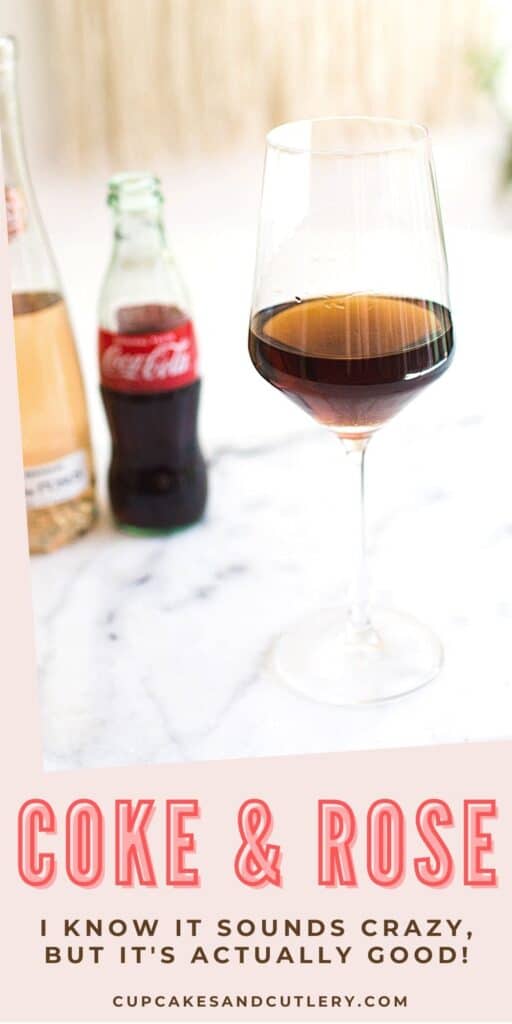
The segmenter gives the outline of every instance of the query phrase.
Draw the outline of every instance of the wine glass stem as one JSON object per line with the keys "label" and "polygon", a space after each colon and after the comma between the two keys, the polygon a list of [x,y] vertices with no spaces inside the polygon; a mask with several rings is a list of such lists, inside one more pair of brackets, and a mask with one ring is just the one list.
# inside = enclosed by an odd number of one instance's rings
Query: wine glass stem
{"label": "wine glass stem", "polygon": [[369,438],[342,439],[346,454],[350,480],[349,500],[353,517],[352,534],[350,539],[352,560],[352,576],[348,594],[349,608],[348,620],[352,631],[357,634],[364,634],[371,629],[369,610],[369,588],[366,547],[365,506],[365,456]]}

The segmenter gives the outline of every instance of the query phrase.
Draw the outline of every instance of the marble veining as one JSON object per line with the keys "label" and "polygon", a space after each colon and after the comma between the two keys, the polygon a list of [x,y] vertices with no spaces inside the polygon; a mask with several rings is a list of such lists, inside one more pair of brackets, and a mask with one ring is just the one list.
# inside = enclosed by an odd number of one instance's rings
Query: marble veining
{"label": "marble veining", "polygon": [[[454,412],[431,397],[417,416],[405,416],[373,443],[368,469],[370,551],[376,598],[419,615],[442,634],[446,663],[437,681],[415,695],[377,708],[338,709],[303,699],[277,684],[266,670],[265,655],[274,634],[308,610],[343,598],[349,539],[344,528],[344,476],[339,443],[314,426],[267,443],[217,446],[210,455],[210,498],[207,517],[200,525],[167,538],[135,539],[113,529],[105,511],[95,532],[52,557],[31,560],[46,766],[51,769],[299,753],[494,738],[511,735],[512,671],[508,647],[512,558],[512,509],[498,499],[488,501],[493,466],[479,458],[497,427],[493,417]],[[426,408],[443,414],[434,423]]]}
{"label": "marble veining", "polygon": [[[203,524],[165,539],[137,539],[113,530],[104,501],[99,526],[88,536],[52,556],[31,559],[45,764],[50,769],[317,752],[512,737],[512,659],[509,647],[512,606],[512,519],[510,387],[512,376],[509,297],[512,238],[500,210],[489,211],[491,149],[485,140],[475,150],[466,131],[437,150],[451,272],[456,351],[451,370],[372,441],[368,456],[368,533],[374,600],[411,612],[436,629],[443,640],[446,661],[437,681],[416,694],[385,706],[339,709],[304,699],[276,684],[266,671],[265,656],[274,634],[309,610],[341,600],[346,586],[350,548],[343,457],[340,445],[258,378],[247,357],[246,345],[261,167],[254,159],[182,173],[173,165],[168,188],[171,237],[190,288],[203,365],[202,434],[210,466],[210,500]],[[98,392],[95,303],[108,250],[110,222],[99,215],[103,182],[80,181],[80,231],[68,231],[77,218],[76,189],[54,179],[53,175],[42,195],[43,208],[53,211],[49,230],[63,268],[87,386],[99,480],[105,485],[108,439]],[[470,161],[474,174],[460,173]]]}

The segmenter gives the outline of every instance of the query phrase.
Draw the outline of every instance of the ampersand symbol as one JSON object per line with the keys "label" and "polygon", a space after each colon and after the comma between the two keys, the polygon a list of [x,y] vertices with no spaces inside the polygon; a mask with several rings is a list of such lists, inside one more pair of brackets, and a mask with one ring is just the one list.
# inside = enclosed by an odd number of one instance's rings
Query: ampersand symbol
{"label": "ampersand symbol", "polygon": [[260,887],[270,883],[277,886],[281,886],[281,874],[279,868],[281,853],[280,846],[267,843],[273,827],[273,820],[269,806],[265,801],[257,799],[249,799],[241,805],[238,815],[238,827],[243,842],[238,851],[235,862],[235,870],[238,878],[247,886]]}

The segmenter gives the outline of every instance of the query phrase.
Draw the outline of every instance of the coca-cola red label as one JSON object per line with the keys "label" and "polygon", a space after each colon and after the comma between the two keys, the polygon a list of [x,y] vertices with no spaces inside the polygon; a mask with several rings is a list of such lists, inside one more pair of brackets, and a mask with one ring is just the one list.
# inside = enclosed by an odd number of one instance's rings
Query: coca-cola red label
{"label": "coca-cola red label", "polygon": [[189,319],[170,330],[140,334],[125,334],[99,329],[99,349],[101,385],[112,390],[134,393],[155,393],[185,387],[198,378],[198,360],[197,347],[193,325]]}

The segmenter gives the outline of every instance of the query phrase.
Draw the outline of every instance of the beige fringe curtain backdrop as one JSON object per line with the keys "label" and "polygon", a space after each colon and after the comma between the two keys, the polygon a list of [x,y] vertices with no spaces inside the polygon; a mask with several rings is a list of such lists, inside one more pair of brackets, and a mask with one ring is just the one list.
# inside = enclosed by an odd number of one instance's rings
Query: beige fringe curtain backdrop
{"label": "beige fringe curtain backdrop", "polygon": [[169,152],[219,150],[232,143],[253,141],[273,124],[295,117],[339,113],[386,114],[435,122],[466,115],[475,105],[475,92],[467,55],[489,39],[491,8],[487,0],[46,0],[51,57],[57,79],[62,135],[69,157],[83,166],[100,158],[133,164]]}

